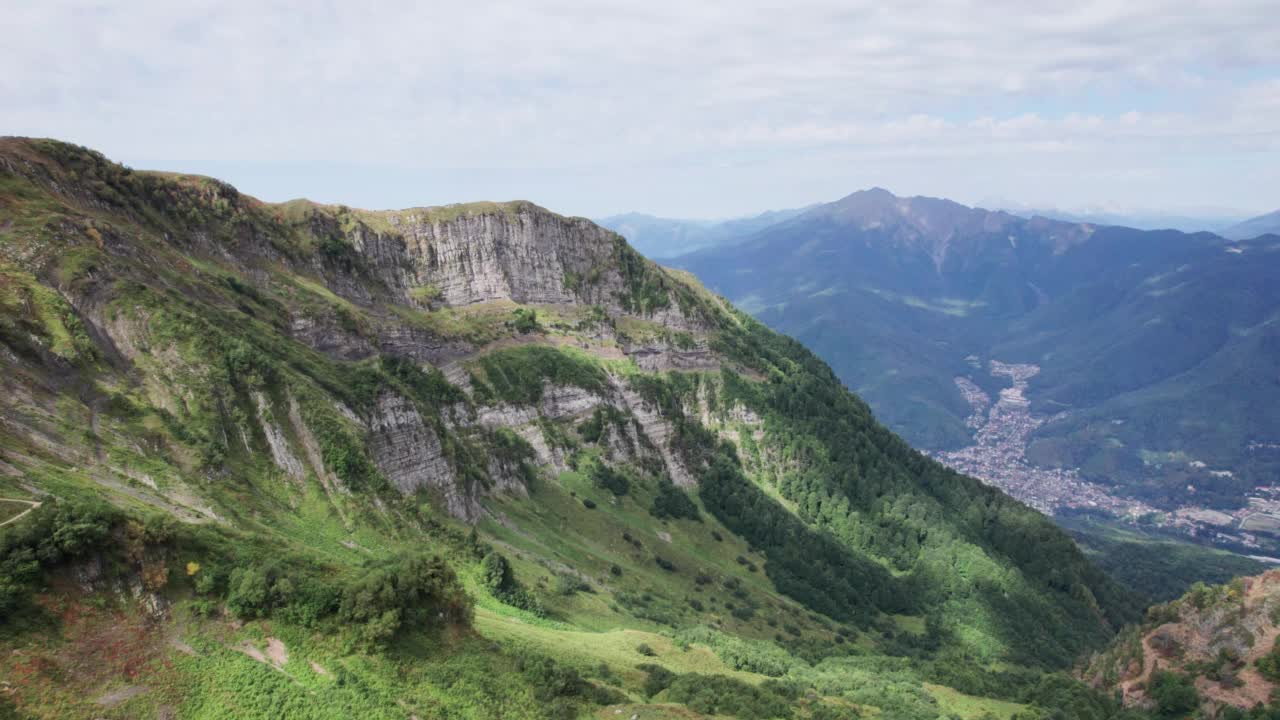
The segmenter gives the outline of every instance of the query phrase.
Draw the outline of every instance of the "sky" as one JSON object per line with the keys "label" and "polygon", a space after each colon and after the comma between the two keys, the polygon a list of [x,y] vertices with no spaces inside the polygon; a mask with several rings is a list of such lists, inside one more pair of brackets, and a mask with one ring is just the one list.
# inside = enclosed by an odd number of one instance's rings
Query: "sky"
{"label": "sky", "polygon": [[301,197],[368,208],[395,208],[475,200],[528,199],[563,213],[596,217],[632,210],[674,217],[727,217],[830,200],[873,185],[973,204],[1246,216],[1280,208],[1280,0],[1055,2],[861,0],[570,2],[560,0],[384,2],[162,1],[94,2],[0,0],[6,38],[0,45],[0,134],[54,137],[89,146],[134,168],[209,173],[269,202]]}

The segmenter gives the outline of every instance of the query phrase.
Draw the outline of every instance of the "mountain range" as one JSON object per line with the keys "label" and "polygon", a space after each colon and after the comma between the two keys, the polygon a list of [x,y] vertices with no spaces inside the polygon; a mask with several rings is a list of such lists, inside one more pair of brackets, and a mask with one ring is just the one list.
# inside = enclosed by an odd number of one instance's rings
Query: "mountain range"
{"label": "mountain range", "polygon": [[880,419],[919,447],[940,451],[971,446],[1000,392],[1018,388],[1010,373],[1024,373],[1026,405],[1004,404],[1021,414],[1001,417],[1025,443],[1025,456],[1036,466],[1080,472],[1083,479],[1166,511],[1189,505],[1237,509],[1256,486],[1271,486],[1280,467],[1280,425],[1273,409],[1280,400],[1280,288],[1272,280],[1280,269],[1280,238],[1274,235],[1233,242],[1214,234],[1139,230],[1014,215],[926,197],[901,198],[876,188],[815,207],[726,246],[706,249],[671,260],[771,326],[796,337],[828,361],[846,384],[869,402]]}
{"label": "mountain range", "polygon": [[[632,212],[598,218],[597,223],[623,235],[646,256],[657,258],[673,258],[718,245],[735,244],[768,227],[800,214],[814,206],[801,208],[769,211],[752,216],[722,220],[677,219]],[[1267,234],[1280,234],[1280,211],[1244,220],[1223,210],[1208,210],[1196,215],[1149,212],[1142,213],[1090,210],[1041,209],[996,203],[993,207],[1026,219],[1042,217],[1074,223],[1152,230],[1172,229],[1187,232],[1212,232],[1229,239],[1250,239]]]}
{"label": "mountain range", "polygon": [[1227,238],[1240,240],[1253,238],[1269,234],[1275,235],[1280,233],[1280,210],[1243,221],[1227,228],[1222,231],[1222,235]]}
{"label": "mountain range", "polygon": [[[130,170],[86,149],[53,140],[0,139],[0,713],[11,717],[200,718],[416,718],[727,717],[759,718],[1108,717],[1124,711],[1067,672],[1141,614],[1144,589],[1112,580],[1050,519],[1001,492],[917,452],[880,422],[816,355],[710,293],[689,274],[654,265],[610,230],[521,201],[373,212],[306,201],[267,204],[209,177]],[[884,232],[924,268],[951,267],[965,246],[910,230]],[[919,200],[950,222],[1024,236],[1017,220]],[[810,215],[836,227],[887,197],[875,192]],[[990,304],[1024,311],[1038,296],[989,286]],[[1063,229],[1062,248],[1088,241]]]}
{"label": "mountain range", "polygon": [[753,216],[723,220],[699,220],[664,218],[635,212],[600,218],[597,223],[624,236],[639,251],[648,257],[661,258],[674,257],[710,247],[730,243],[803,212],[804,208],[768,211]]}
{"label": "mountain range", "polygon": [[1180,213],[1145,210],[1111,210],[1099,208],[1065,209],[1026,206],[996,202],[992,203],[978,203],[984,207],[1003,210],[1025,218],[1040,216],[1071,222],[1128,227],[1145,230],[1163,230],[1168,229],[1190,232],[1206,231],[1221,234],[1227,229],[1247,219],[1247,214],[1227,209],[1210,208]]}

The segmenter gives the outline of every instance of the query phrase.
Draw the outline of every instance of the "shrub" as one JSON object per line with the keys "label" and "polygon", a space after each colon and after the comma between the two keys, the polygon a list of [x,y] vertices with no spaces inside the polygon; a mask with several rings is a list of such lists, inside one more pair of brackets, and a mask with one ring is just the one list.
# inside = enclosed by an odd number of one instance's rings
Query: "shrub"
{"label": "shrub", "polygon": [[403,628],[420,628],[441,620],[451,623],[470,623],[471,603],[448,564],[441,558],[412,553],[399,556],[370,568],[354,581],[343,588],[338,617],[345,623],[353,625],[360,640],[369,645],[384,645]]}
{"label": "shrub", "polygon": [[1192,679],[1187,675],[1164,671],[1160,671],[1153,674],[1148,684],[1147,692],[1156,705],[1156,717],[1170,719],[1184,717],[1199,708],[1200,699]]}
{"label": "shrub", "polygon": [[537,598],[517,581],[506,558],[495,550],[485,555],[481,562],[480,579],[483,586],[498,600],[541,616],[545,615],[545,609]]}
{"label": "shrub", "polygon": [[518,666],[523,676],[532,687],[536,698],[544,703],[559,697],[580,694],[585,688],[586,684],[575,669],[559,665],[549,657],[533,658],[522,658]]}
{"label": "shrub", "polygon": [[791,701],[793,692],[791,687],[767,681],[757,688],[736,679],[718,675],[691,674],[680,675],[668,686],[668,700],[685,704],[693,711],[707,715],[723,715],[750,720],[792,717]]}
{"label": "shrub", "polygon": [[645,663],[636,667],[646,673],[646,678],[642,686],[642,691],[646,697],[651,698],[669,687],[675,680],[677,676],[669,670],[659,665]]}
{"label": "shrub", "polygon": [[612,406],[606,405],[596,406],[590,418],[580,423],[577,429],[579,434],[585,442],[595,444],[604,439],[610,426],[617,428],[621,431],[625,431],[627,419],[625,414]]}
{"label": "shrub", "polygon": [[664,477],[659,481],[658,492],[653,501],[650,512],[655,517],[662,519],[680,519],[701,520],[697,507],[685,492],[679,489],[668,479]]}
{"label": "shrub", "polygon": [[760,640],[754,640],[724,633],[706,626],[697,626],[680,631],[674,638],[682,644],[700,644],[711,648],[724,663],[733,669],[757,673],[773,677],[782,677],[798,662],[787,651],[771,642]]}
{"label": "shrub", "polygon": [[1258,672],[1265,678],[1273,683],[1280,682],[1280,641],[1277,641],[1269,652],[1258,659],[1255,663]]}
{"label": "shrub", "polygon": [[243,618],[253,618],[267,615],[275,605],[274,578],[269,575],[266,569],[255,567],[235,568],[230,575],[229,588],[226,600],[228,608],[237,616]]}
{"label": "shrub", "polygon": [[429,284],[412,288],[409,291],[410,297],[416,301],[423,304],[430,305],[442,299],[443,293],[441,289],[434,285]]}
{"label": "shrub", "polygon": [[102,548],[113,527],[120,519],[118,512],[104,505],[50,500],[32,511],[19,522],[0,528],[0,624],[28,601],[44,569]]}
{"label": "shrub", "polygon": [[512,326],[518,333],[525,334],[536,331],[539,327],[536,310],[532,308],[516,308],[513,312]]}
{"label": "shrub", "polygon": [[602,463],[595,463],[592,468],[590,477],[595,486],[606,489],[616,496],[622,496],[628,494],[630,487],[630,482],[626,476],[614,469]]}
{"label": "shrub", "polygon": [[560,595],[565,596],[572,596],[581,591],[588,592],[592,591],[590,585],[577,576],[567,572],[561,572],[556,575],[555,586],[555,592]]}
{"label": "shrub", "polygon": [[647,643],[642,643],[636,646],[636,652],[643,656],[652,657],[658,655]]}

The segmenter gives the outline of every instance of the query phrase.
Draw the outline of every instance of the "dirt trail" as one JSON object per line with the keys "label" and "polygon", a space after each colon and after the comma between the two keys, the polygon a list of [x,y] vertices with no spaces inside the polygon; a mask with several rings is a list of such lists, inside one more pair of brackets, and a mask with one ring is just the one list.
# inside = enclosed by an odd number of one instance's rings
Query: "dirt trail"
{"label": "dirt trail", "polygon": [[[1255,662],[1271,650],[1280,634],[1280,627],[1270,624],[1256,640],[1242,659],[1245,665],[1238,671],[1239,687],[1227,688],[1217,683],[1210,682],[1205,678],[1199,678],[1196,684],[1202,695],[1220,703],[1230,704],[1239,707],[1251,707],[1269,702],[1274,684],[1262,677],[1255,667]],[[1265,602],[1275,590],[1275,583],[1279,579],[1273,571],[1248,584],[1244,599],[1246,606],[1255,607]]]}
{"label": "dirt trail", "polygon": [[20,519],[34,510],[42,506],[42,502],[11,498],[0,498],[0,501],[17,503],[22,504],[26,504],[30,506],[28,509],[22,512],[6,521],[0,523],[0,527],[13,523]]}
{"label": "dirt trail", "polygon": [[[1142,648],[1143,666],[1141,672],[1135,677],[1120,683],[1120,689],[1126,702],[1132,693],[1142,694],[1140,688],[1145,688],[1147,682],[1155,670],[1159,657],[1156,650],[1150,645],[1150,639],[1160,628],[1157,628],[1142,638]],[[1170,625],[1161,626],[1161,628],[1171,627]]]}
{"label": "dirt trail", "polygon": [[280,640],[270,636],[267,640],[267,647],[265,652],[256,645],[253,641],[246,639],[235,645],[234,649],[244,653],[257,662],[273,667],[278,670],[282,670],[287,663],[289,657],[286,645]]}
{"label": "dirt trail", "polygon": [[[1251,707],[1259,703],[1267,703],[1275,685],[1261,676],[1253,666],[1257,659],[1270,652],[1280,635],[1280,627],[1268,624],[1254,640],[1248,651],[1241,656],[1237,674],[1240,684],[1235,687],[1227,687],[1203,677],[1196,678],[1196,687],[1202,697],[1220,704],[1229,704],[1238,707]],[[1148,632],[1142,639],[1143,667],[1138,675],[1120,683],[1119,688],[1128,706],[1131,697],[1145,697],[1144,688],[1159,666],[1160,654],[1151,644],[1151,639],[1161,633],[1185,647],[1198,638],[1188,635],[1186,627],[1180,621],[1165,624]],[[1280,582],[1280,571],[1269,571],[1259,578],[1249,580],[1241,603],[1247,612],[1256,612],[1275,593]],[[1177,659],[1165,663],[1166,668],[1175,668],[1181,664]]]}
{"label": "dirt trail", "polygon": [[151,691],[147,686],[133,685],[135,686],[126,686],[107,693],[101,696],[94,701],[97,704],[106,707],[114,707],[140,695]]}

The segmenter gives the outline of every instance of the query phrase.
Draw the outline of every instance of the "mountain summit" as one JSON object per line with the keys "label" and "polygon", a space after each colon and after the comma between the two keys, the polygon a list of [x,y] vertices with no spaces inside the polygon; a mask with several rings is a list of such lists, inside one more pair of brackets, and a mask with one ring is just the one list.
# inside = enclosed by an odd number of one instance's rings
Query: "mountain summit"
{"label": "mountain summit", "polygon": [[[869,401],[883,420],[918,446],[940,451],[970,446],[989,406],[1010,381],[991,375],[992,362],[1026,365],[1028,418],[1036,427],[1019,441],[1037,466],[1080,472],[1086,480],[1122,488],[1125,497],[1172,511],[1185,505],[1241,508],[1254,485],[1269,484],[1280,461],[1276,442],[1280,429],[1266,406],[1280,400],[1275,384],[1275,314],[1280,311],[1273,237],[1233,243],[1213,234],[1152,231],[1015,216],[931,198],[901,198],[877,187],[822,205],[749,236],[736,246],[700,251],[674,261],[771,326],[795,335],[831,363],[842,379]],[[1046,497],[1038,485],[1023,498]],[[1051,492],[1074,502],[1063,486]]]}

